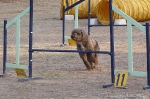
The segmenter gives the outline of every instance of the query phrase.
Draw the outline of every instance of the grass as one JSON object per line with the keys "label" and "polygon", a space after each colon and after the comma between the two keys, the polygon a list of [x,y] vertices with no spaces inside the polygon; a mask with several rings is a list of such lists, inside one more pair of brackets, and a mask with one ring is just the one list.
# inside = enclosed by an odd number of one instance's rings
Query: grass
{"label": "grass", "polygon": [[54,79],[62,78],[63,76],[61,73],[53,71],[48,72],[44,73],[44,76],[49,78]]}
{"label": "grass", "polygon": [[3,28],[3,26],[0,26],[0,28]]}

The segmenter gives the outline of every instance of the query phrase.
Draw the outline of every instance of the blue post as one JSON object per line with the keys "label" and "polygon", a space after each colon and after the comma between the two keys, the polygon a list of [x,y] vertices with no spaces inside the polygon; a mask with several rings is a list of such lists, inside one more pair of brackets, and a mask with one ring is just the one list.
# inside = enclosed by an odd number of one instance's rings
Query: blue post
{"label": "blue post", "polygon": [[88,35],[90,35],[90,26],[91,28],[90,23],[91,14],[90,9],[90,2],[91,4],[90,0],[88,0]]}
{"label": "blue post", "polygon": [[114,50],[114,37],[113,24],[113,17],[112,4],[112,0],[109,0],[109,10],[110,18],[109,16],[110,20],[110,44],[111,58],[111,81],[113,84],[115,79],[114,78],[114,74],[115,62],[114,53],[115,55]]}
{"label": "blue post", "polygon": [[7,23],[7,20],[4,20],[4,32],[3,36],[4,34],[3,40],[4,38],[3,43],[3,74],[5,74],[6,67],[6,63],[7,57],[6,58],[7,50],[7,31],[6,27]]}
{"label": "blue post", "polygon": [[69,6],[68,0],[66,0],[66,4],[68,8]]}
{"label": "blue post", "polygon": [[62,26],[63,24],[62,28],[63,26],[63,30],[62,41],[63,45],[65,41],[65,6],[63,4],[63,10],[62,8],[63,15],[62,24],[63,22]]}
{"label": "blue post", "polygon": [[30,0],[30,8],[29,21],[29,78],[32,78],[32,42],[33,28],[33,0]]}
{"label": "blue post", "polygon": [[143,90],[150,89],[150,37],[149,32],[150,34],[149,29],[149,23],[146,23],[146,42],[147,56],[147,86],[142,88],[145,89]]}
{"label": "blue post", "polygon": [[115,76],[114,75],[115,59],[114,56],[114,38],[113,25],[113,17],[112,4],[112,0],[109,0],[109,11],[110,25],[110,49],[111,55],[110,53],[111,59],[111,84],[105,85],[103,85],[103,88],[106,88],[111,86],[114,85]]}

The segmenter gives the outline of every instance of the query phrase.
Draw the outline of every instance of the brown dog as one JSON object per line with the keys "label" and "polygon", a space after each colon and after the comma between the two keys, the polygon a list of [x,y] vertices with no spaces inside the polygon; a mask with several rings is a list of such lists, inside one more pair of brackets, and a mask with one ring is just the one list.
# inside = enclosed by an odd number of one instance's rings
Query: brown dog
{"label": "brown dog", "polygon": [[[99,51],[100,48],[99,47],[98,42],[88,35],[86,34],[84,30],[80,29],[75,29],[72,31],[71,38],[76,41],[77,46],[77,50],[84,50],[95,51]],[[80,57],[83,61],[86,66],[87,69],[90,70],[94,69],[98,69],[98,54],[96,53],[87,53],[89,52],[85,53],[81,53],[79,52]]]}

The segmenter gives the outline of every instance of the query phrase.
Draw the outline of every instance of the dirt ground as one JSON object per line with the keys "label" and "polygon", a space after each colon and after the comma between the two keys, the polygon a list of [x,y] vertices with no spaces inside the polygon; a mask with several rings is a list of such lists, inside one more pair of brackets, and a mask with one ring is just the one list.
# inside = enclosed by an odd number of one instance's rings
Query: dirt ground
{"label": "dirt ground", "polygon": [[[13,68],[6,68],[6,75],[0,79],[0,99],[150,99],[149,89],[144,91],[142,87],[147,86],[147,77],[137,77],[129,76],[127,83],[127,89],[115,88],[116,87],[102,88],[103,85],[111,83],[110,64],[110,55],[100,54],[99,57],[100,64],[99,65],[103,70],[87,71],[83,63],[79,57],[78,53],[54,52],[56,53],[48,52],[33,52],[33,77],[41,77],[41,79],[31,80],[23,82],[19,82],[16,74]],[[61,0],[34,0],[33,42],[33,48],[44,49],[69,49],[76,50],[76,46],[69,46],[67,40],[65,40],[66,46],[60,46],[62,43],[62,20],[59,20],[58,18]],[[8,19],[8,23],[12,19],[22,11],[29,6],[29,0],[0,0],[0,64],[0,73],[2,73],[3,61],[3,21]],[[128,66],[127,33],[126,34],[127,28],[122,26],[114,27],[115,39],[115,62],[116,70],[127,70]],[[146,52],[145,33],[144,33],[135,27],[133,27],[133,65],[135,71],[146,71]],[[29,14],[27,14],[21,18],[21,30],[20,57],[20,63],[28,66],[28,59],[29,27]],[[96,39],[99,43],[101,51],[110,51],[109,32],[109,27],[105,26],[100,26],[98,27],[91,27],[91,36]],[[15,24],[8,28],[7,55],[7,63],[11,63],[15,62],[15,49],[16,33],[15,35],[16,28]],[[74,21],[66,21],[65,35],[70,36],[72,29],[74,29]],[[84,29],[86,32],[88,29],[88,23],[87,19],[79,19],[79,27]],[[29,71],[26,71],[27,76]]]}

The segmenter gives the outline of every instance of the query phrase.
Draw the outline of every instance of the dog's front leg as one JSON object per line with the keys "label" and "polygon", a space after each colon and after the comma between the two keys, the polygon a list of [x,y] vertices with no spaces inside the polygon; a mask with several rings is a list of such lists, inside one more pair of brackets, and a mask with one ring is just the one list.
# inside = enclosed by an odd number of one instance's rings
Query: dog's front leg
{"label": "dog's front leg", "polygon": [[80,57],[83,61],[87,69],[90,70],[92,69],[92,63],[91,63],[88,61],[86,53],[79,53]]}
{"label": "dog's front leg", "polygon": [[95,54],[95,58],[94,62],[95,64],[94,69],[98,69],[98,63],[99,65],[98,58],[98,54]]}

